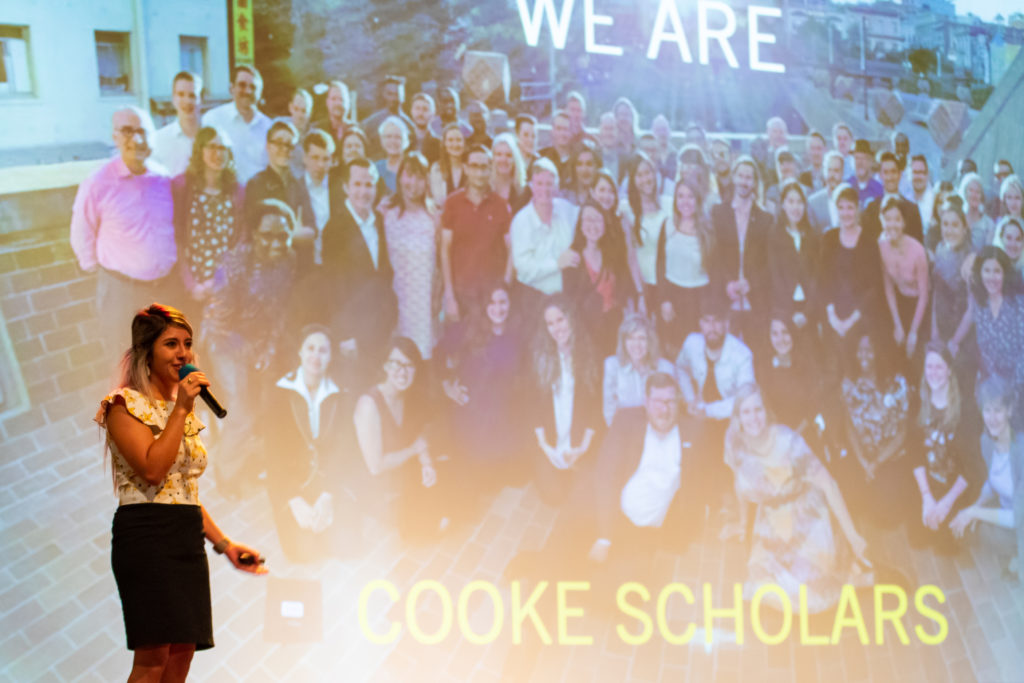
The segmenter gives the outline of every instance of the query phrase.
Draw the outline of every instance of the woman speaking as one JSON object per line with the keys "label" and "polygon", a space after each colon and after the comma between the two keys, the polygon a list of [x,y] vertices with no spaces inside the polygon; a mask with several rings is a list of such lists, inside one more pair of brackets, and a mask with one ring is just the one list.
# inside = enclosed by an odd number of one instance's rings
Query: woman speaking
{"label": "woman speaking", "polygon": [[179,381],[179,368],[193,361],[192,328],[180,311],[156,303],[135,314],[131,328],[132,346],[124,355],[119,387],[103,399],[96,421],[106,429],[119,505],[113,520],[111,562],[122,604],[128,646],[135,654],[129,681],[185,681],[194,651],[213,647],[209,571],[202,538],[210,539],[216,552],[226,555],[236,568],[256,574],[266,573],[259,553],[243,545],[232,543],[219,529],[199,501],[197,480],[207,465],[207,453],[198,433],[204,426],[193,413],[194,402],[202,387],[210,385],[203,373],[196,371]]}

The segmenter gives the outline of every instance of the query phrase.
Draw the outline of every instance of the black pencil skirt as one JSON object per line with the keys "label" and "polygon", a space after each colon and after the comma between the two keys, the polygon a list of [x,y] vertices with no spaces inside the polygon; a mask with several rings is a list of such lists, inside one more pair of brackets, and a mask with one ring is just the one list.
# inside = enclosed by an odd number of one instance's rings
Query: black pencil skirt
{"label": "black pencil skirt", "polygon": [[115,513],[112,528],[111,563],[122,605],[128,649],[164,644],[193,643],[200,651],[213,647],[209,569],[205,550],[201,508],[196,505],[178,505],[154,503],[121,505]]}

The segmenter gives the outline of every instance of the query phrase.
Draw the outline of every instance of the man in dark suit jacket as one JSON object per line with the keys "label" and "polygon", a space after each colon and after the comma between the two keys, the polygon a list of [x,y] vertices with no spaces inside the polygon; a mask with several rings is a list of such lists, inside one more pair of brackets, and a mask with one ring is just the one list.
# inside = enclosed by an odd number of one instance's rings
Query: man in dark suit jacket
{"label": "man in dark suit jacket", "polygon": [[650,560],[657,549],[679,553],[697,534],[703,521],[702,474],[707,458],[722,458],[721,449],[709,447],[700,421],[679,412],[680,393],[675,378],[666,373],[654,373],[646,383],[646,407],[619,410],[605,438],[590,479],[580,482],[544,550],[536,554],[520,553],[505,572],[511,578],[533,577],[552,581],[580,570],[601,579],[616,578],[591,592],[612,588],[609,595],[593,595],[603,603],[615,599],[614,585],[619,578],[657,585]]}
{"label": "man in dark suit jacket", "polygon": [[871,201],[862,214],[862,226],[873,239],[877,239],[882,231],[881,216],[881,208],[891,199],[897,202],[904,221],[904,233],[924,245],[924,238],[922,222],[919,209],[917,204],[906,199],[899,194],[899,184],[901,175],[898,160],[892,152],[883,152],[879,157],[880,171],[884,193],[882,197]]}
{"label": "man in dark suit jacket", "polygon": [[734,311],[733,323],[746,339],[759,339],[764,336],[757,327],[767,313],[770,296],[770,283],[765,251],[768,238],[774,219],[756,203],[758,181],[756,163],[751,157],[740,157],[733,165],[732,177],[734,192],[732,201],[728,204],[718,204],[711,209],[711,220],[715,241],[715,247],[710,271],[711,283],[715,295],[726,294]]}
{"label": "man in dark suit jacket", "polygon": [[332,214],[323,231],[323,280],[326,286],[320,290],[329,298],[325,303],[332,308],[332,337],[340,342],[339,347],[343,355],[357,358],[363,381],[379,369],[387,340],[393,329],[397,318],[397,302],[392,288],[393,272],[389,259],[382,219],[373,209],[377,179],[377,169],[366,159],[361,158],[351,161],[343,178],[347,199]]}

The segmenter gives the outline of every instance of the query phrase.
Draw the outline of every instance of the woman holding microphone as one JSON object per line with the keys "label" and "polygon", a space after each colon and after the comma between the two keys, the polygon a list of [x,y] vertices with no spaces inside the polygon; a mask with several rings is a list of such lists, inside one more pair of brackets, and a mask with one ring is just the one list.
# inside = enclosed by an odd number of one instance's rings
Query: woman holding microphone
{"label": "woman holding microphone", "polygon": [[192,412],[196,397],[209,380],[198,370],[179,380],[179,368],[193,361],[192,327],[179,310],[154,303],[136,314],[132,323],[132,346],[124,355],[119,387],[102,400],[96,421],[107,430],[106,444],[111,454],[114,484],[120,502],[112,524],[111,562],[122,604],[128,646],[135,654],[129,681],[185,681],[194,651],[213,647],[209,570],[202,538],[210,540],[216,552],[226,555],[236,568],[256,574],[266,573],[259,552],[228,540],[199,501],[197,480],[207,465],[207,453],[198,433],[205,427]]}

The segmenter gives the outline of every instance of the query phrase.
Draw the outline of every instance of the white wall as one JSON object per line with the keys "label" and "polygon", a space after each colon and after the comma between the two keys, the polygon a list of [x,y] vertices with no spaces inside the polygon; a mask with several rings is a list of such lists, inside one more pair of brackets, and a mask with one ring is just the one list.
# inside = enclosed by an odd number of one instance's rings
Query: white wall
{"label": "white wall", "polygon": [[[35,95],[0,99],[0,150],[58,146],[110,140],[110,117],[115,110],[127,104],[138,103],[140,79],[133,73],[134,94],[122,96],[101,96],[99,89],[94,30],[131,32],[132,42],[139,40],[134,29],[133,0],[37,0],[33,2],[5,2],[0,5],[0,24],[29,26],[29,49]],[[226,3],[210,0],[139,0],[147,25],[146,63],[151,97],[165,97],[170,95],[170,80],[179,69],[179,34],[207,36],[207,58],[212,82],[210,91],[215,97],[227,94],[228,74]]]}

